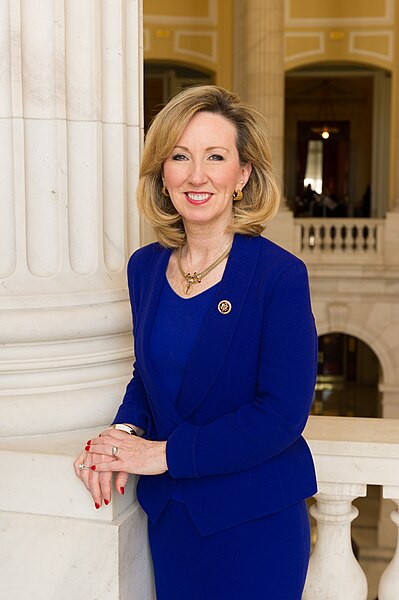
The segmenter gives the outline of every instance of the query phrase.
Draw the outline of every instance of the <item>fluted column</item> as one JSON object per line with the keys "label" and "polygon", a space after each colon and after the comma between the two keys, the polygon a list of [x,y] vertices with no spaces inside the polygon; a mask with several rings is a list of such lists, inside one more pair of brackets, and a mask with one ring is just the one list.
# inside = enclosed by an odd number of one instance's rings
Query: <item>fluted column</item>
{"label": "fluted column", "polygon": [[284,154],[284,116],[285,94],[284,49],[284,3],[280,0],[234,0],[234,87],[241,97],[257,108],[268,119],[273,164],[280,183],[281,195],[280,210],[275,219],[267,225],[266,236],[292,252],[296,251],[293,213],[288,209],[284,196],[283,158]]}
{"label": "fluted column", "polygon": [[113,494],[111,503],[96,511],[90,495],[75,475],[71,464],[86,440],[98,434],[113,416],[131,372],[132,338],[125,270],[128,254],[139,245],[139,224],[134,201],[141,137],[142,10],[140,0],[0,0],[0,468],[3,484],[0,499],[0,557],[1,597],[25,599],[26,595],[43,600],[58,598],[116,600],[155,599],[151,562],[148,549],[146,518],[135,497],[135,481],[131,476],[122,495]]}
{"label": "fluted column", "polygon": [[235,87],[238,93],[267,117],[270,127],[272,149],[275,166],[281,178],[283,170],[284,103],[284,3],[280,0],[235,0],[235,34],[234,57],[236,65],[235,76]]}
{"label": "fluted column", "polygon": [[139,224],[134,203],[141,130],[141,76],[140,1],[134,0],[2,0],[0,7],[0,320],[1,341],[0,352],[0,436],[63,431],[107,423],[113,415],[131,370],[131,323],[126,289],[125,266],[129,253],[139,245]]}

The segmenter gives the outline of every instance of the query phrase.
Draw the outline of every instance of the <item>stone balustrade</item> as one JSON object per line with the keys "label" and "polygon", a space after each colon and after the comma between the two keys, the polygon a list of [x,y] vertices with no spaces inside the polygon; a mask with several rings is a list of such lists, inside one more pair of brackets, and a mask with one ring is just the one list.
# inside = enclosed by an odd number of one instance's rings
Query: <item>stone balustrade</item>
{"label": "stone balustrade", "polygon": [[[115,494],[111,504],[96,511],[89,496],[72,472],[72,462],[85,440],[96,434],[97,430],[82,431],[18,438],[0,439],[0,464],[6,485],[0,498],[0,525],[3,541],[8,550],[8,559],[0,564],[0,579],[5,593],[15,592],[15,598],[22,598],[26,586],[44,600],[54,598],[67,576],[69,597],[79,599],[97,597],[107,600],[130,598],[131,588],[136,590],[138,600],[154,600],[154,591],[146,532],[145,515],[137,504],[134,489],[135,478],[131,477],[123,498]],[[304,434],[314,455],[318,482],[318,492],[310,511],[317,523],[317,539],[311,558],[303,600],[367,600],[368,586],[365,575],[353,553],[351,543],[351,524],[359,513],[352,503],[355,498],[366,496],[367,485],[382,485],[384,498],[391,499],[399,506],[399,420],[384,419],[311,416]],[[378,593],[378,600],[397,600],[399,596],[399,549],[381,577]],[[46,590],[43,589],[43,580],[37,577],[37,567],[34,558],[39,552],[46,567]],[[390,515],[395,525],[399,526],[399,510]],[[29,490],[29,515],[26,510],[26,490]],[[17,479],[11,475],[15,470],[24,476]],[[49,477],[52,481],[51,493],[47,491]],[[23,544],[29,530],[29,544]],[[102,548],[96,549],[100,539]]]}
{"label": "stone balustrade", "polygon": [[309,263],[324,261],[331,262],[337,260],[353,263],[370,262],[374,264],[383,263],[384,247],[384,219],[310,218],[297,218],[295,222],[295,234],[296,252],[304,256]]}
{"label": "stone balustrade", "polygon": [[[399,506],[399,420],[311,416],[305,431],[305,436],[310,446],[315,460],[318,483],[318,492],[315,497],[316,503],[309,509],[317,524],[317,540],[310,561],[309,570],[303,600],[367,600],[368,588],[366,577],[353,553],[351,543],[351,522],[358,516],[358,511],[352,504],[353,499],[366,495],[368,485],[382,485],[383,497],[392,500]],[[397,600],[399,596],[399,543],[394,557],[380,579],[378,591],[378,600]],[[397,509],[391,516],[394,523],[399,527],[399,513]]]}

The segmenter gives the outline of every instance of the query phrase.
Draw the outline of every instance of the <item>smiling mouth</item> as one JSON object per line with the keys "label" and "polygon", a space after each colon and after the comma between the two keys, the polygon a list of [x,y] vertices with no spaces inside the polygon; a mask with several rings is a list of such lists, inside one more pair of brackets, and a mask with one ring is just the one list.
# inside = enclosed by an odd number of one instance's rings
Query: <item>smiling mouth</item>
{"label": "smiling mouth", "polygon": [[209,200],[213,194],[209,193],[199,193],[187,192],[185,194],[187,198],[190,203],[198,205],[199,204],[203,204]]}

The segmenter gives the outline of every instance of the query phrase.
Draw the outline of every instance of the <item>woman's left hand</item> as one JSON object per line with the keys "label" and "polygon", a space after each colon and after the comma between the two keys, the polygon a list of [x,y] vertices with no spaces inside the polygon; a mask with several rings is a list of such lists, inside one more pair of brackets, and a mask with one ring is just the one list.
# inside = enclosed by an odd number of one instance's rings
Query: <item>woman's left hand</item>
{"label": "woman's left hand", "polygon": [[[150,441],[136,436],[128,435],[124,432],[114,429],[110,429],[99,437],[92,439],[88,453],[92,455],[92,465],[91,469],[97,472],[113,472],[120,471],[142,475],[155,475],[163,473],[168,470],[166,459],[166,441]],[[104,455],[115,459],[110,462],[99,462],[99,455]]]}

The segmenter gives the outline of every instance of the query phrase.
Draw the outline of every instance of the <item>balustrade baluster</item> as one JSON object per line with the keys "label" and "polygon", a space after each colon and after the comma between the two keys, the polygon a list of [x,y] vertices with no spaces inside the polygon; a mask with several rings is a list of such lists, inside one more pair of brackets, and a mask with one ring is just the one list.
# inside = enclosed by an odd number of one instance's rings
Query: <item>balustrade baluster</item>
{"label": "balustrade baluster", "polygon": [[336,247],[335,240],[337,231],[335,226],[331,226],[330,228],[330,232],[331,246],[330,244],[331,250],[333,250],[334,251]]}
{"label": "balustrade baluster", "polygon": [[378,228],[377,226],[373,226],[372,230],[373,246],[374,251],[377,251],[377,246],[378,232]]}
{"label": "balustrade baluster", "polygon": [[346,246],[347,230],[346,226],[342,226],[341,231],[341,238],[342,240],[341,247],[344,252],[346,250]]}
{"label": "balustrade baluster", "polygon": [[358,233],[358,228],[355,224],[352,228],[352,248],[355,252],[356,251],[358,247],[357,243]]}
{"label": "balustrade baluster", "polygon": [[320,249],[323,251],[325,249],[325,245],[326,229],[324,225],[323,224],[320,228]]}
{"label": "balustrade baluster", "polygon": [[317,503],[310,508],[311,515],[317,520],[317,541],[310,560],[308,575],[302,600],[367,600],[367,581],[364,573],[354,555],[351,544],[351,522],[358,516],[358,510],[352,505],[352,501],[357,497],[366,495],[366,485],[353,483],[328,483],[319,482],[319,493],[315,496]]}
{"label": "balustrade baluster", "polygon": [[363,238],[363,248],[366,252],[368,248],[369,247],[368,243],[369,233],[369,229],[367,225],[365,225],[362,230]]}
{"label": "balustrade baluster", "polygon": [[[398,600],[399,596],[399,529],[398,531],[398,540],[396,550],[391,562],[385,570],[380,580],[378,594],[378,600]],[[388,486],[384,486],[383,491],[383,496],[392,500],[397,504],[398,510],[396,510],[391,513],[391,517],[394,523],[399,528],[399,489]],[[392,493],[397,497],[392,498]]]}
{"label": "balustrade baluster", "polygon": [[309,234],[308,238],[309,242],[308,241],[309,247],[312,251],[313,250],[315,246],[316,236],[316,230],[314,226],[312,224],[309,228]]}

